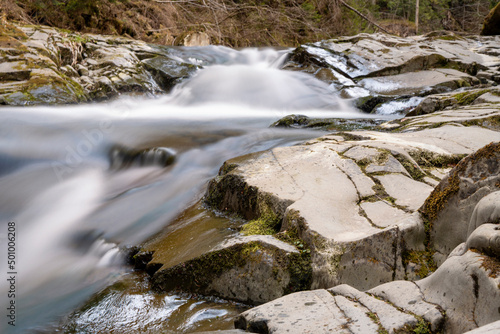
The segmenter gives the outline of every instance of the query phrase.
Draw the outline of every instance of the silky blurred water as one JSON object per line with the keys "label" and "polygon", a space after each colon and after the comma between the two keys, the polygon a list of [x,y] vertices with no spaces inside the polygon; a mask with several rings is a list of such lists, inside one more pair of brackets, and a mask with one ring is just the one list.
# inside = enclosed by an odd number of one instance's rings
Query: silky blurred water
{"label": "silky blurred water", "polygon": [[[168,322],[180,332],[194,329],[202,321],[230,318],[239,307],[219,301],[212,302],[173,295],[154,296],[144,285],[147,279],[132,273],[125,265],[119,248],[139,244],[166,226],[184,210],[200,199],[207,183],[226,159],[252,152],[295,143],[321,135],[317,132],[268,128],[275,121],[291,113],[320,117],[356,118],[364,117],[339,98],[333,87],[302,73],[281,71],[279,67],[287,51],[249,49],[238,51],[219,46],[178,51],[177,55],[184,61],[205,66],[190,79],[175,87],[169,95],[150,99],[123,97],[113,102],[72,106],[17,108],[8,107],[0,109],[0,254],[7,254],[7,222],[16,222],[16,326],[12,327],[2,320],[0,329],[1,333],[23,333],[32,331],[105,332],[157,332]],[[164,165],[155,158],[121,165],[115,161],[112,152],[137,152],[152,148],[161,148],[152,152],[176,153],[174,164]],[[99,297],[91,307],[79,311],[68,326],[59,328],[56,322],[76,309],[97,292]],[[6,314],[8,285],[5,277],[0,284],[2,308]],[[6,255],[0,260],[2,273],[8,273]],[[113,288],[118,281],[123,288]]]}

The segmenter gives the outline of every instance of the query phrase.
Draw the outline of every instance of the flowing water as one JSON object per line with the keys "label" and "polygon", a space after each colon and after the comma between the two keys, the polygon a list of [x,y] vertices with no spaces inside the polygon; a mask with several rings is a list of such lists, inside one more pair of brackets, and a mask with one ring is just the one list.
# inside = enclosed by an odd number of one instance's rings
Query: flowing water
{"label": "flowing water", "polygon": [[[123,247],[140,244],[175,221],[179,225],[204,221],[207,231],[220,237],[232,233],[230,223],[197,205],[208,182],[226,159],[252,152],[295,143],[321,135],[317,132],[268,128],[271,123],[291,113],[320,117],[357,118],[366,116],[354,111],[338,97],[335,89],[303,73],[280,71],[279,67],[286,51],[248,49],[239,51],[218,47],[179,49],[176,55],[184,61],[205,66],[195,76],[179,85],[168,95],[151,99],[125,97],[109,103],[54,107],[4,108],[0,109],[0,223],[1,273],[6,276],[0,283],[2,306],[0,333],[50,332],[127,333],[170,331],[187,332],[199,329],[230,328],[231,318],[245,306],[221,300],[180,294],[154,294],[148,291],[147,278],[124,265]],[[7,248],[8,223],[15,224],[15,297],[7,299],[11,285],[7,280]],[[16,327],[8,326],[6,319],[10,300],[16,301]],[[190,252],[180,241],[175,248]]]}

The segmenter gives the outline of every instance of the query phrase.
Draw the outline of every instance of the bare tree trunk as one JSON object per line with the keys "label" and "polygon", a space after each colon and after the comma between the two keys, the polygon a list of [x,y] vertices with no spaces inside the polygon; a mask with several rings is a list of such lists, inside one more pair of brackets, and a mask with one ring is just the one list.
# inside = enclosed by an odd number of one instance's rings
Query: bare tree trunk
{"label": "bare tree trunk", "polygon": [[416,34],[418,34],[419,22],[419,0],[416,0],[416,5],[415,18]]}
{"label": "bare tree trunk", "polygon": [[384,28],[379,25],[373,21],[351,6],[346,3],[345,1],[341,0],[340,0],[341,4],[345,6],[347,8],[354,12],[359,16],[365,20],[372,24],[382,31],[388,34],[392,34]]}

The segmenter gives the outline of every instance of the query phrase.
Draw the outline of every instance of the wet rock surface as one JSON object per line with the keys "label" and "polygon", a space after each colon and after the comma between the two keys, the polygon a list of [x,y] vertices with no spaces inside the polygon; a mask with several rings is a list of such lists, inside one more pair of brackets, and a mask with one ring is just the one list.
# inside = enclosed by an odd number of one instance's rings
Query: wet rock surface
{"label": "wet rock surface", "polygon": [[145,94],[151,96],[169,91],[173,86],[194,73],[199,66],[184,61],[173,54],[177,51],[171,48],[155,46],[139,41],[117,37],[93,35],[82,35],[48,27],[38,26],[20,26],[1,21],[0,34],[0,104],[15,105],[66,104],[109,99],[124,94]]}
{"label": "wet rock surface", "polygon": [[152,276],[152,288],[157,291],[169,291],[175,289],[193,291],[207,295],[214,295],[251,304],[260,304],[277,298],[287,293],[307,289],[310,284],[310,271],[307,267],[309,261],[300,254],[296,247],[276,239],[269,235],[258,235],[231,239],[221,244],[214,250],[201,256],[175,266],[166,268],[161,268]]}
{"label": "wet rock surface", "polygon": [[[361,34],[354,36],[334,39],[303,45],[292,52],[284,66],[288,70],[303,71],[311,74],[320,79],[336,86],[344,97],[355,99],[355,106],[365,112],[381,114],[405,114],[421,105],[416,115],[443,109],[451,105],[448,100],[441,103],[433,102],[433,106],[437,104],[432,111],[427,98],[423,106],[421,102],[425,96],[445,93],[458,90],[467,91],[475,87],[496,85],[500,80],[498,51],[500,46],[498,37],[462,36],[447,32],[435,32],[426,35],[402,38],[380,34]],[[459,104],[464,102],[462,98]]]}

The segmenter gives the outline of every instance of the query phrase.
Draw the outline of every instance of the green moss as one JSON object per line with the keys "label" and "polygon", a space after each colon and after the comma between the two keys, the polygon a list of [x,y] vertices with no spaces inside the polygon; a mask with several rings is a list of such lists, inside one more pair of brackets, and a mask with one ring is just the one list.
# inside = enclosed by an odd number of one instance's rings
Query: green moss
{"label": "green moss", "polygon": [[500,275],[500,260],[493,256],[492,257],[493,254],[486,255],[481,253],[476,250],[472,250],[479,253],[483,256],[482,257],[481,268],[489,272],[488,276],[495,279],[499,277]]}
{"label": "green moss", "polygon": [[290,260],[287,269],[290,274],[290,282],[285,290],[286,293],[290,293],[300,291],[308,290],[311,288],[312,280],[312,264],[310,251],[305,249],[301,249],[298,253],[290,253]]}
{"label": "green moss", "polygon": [[378,325],[378,328],[377,333],[380,334],[388,334],[388,331],[382,326],[379,318],[377,314],[372,312],[367,312],[366,314],[374,323]]}
{"label": "green moss", "polygon": [[426,229],[426,233],[430,233],[432,226],[433,221],[437,218],[438,213],[443,209],[449,198],[452,195],[458,192],[459,188],[459,179],[456,172],[449,176],[446,182],[439,185],[435,188],[426,200],[424,204],[424,215],[427,220]]}
{"label": "green moss", "polygon": [[177,265],[171,268],[157,272],[153,278],[153,282],[152,287],[154,291],[161,292],[178,289],[209,294],[215,294],[209,288],[213,281],[219,277],[224,273],[234,268],[244,268],[248,262],[258,263],[262,261],[265,253],[273,259],[273,266],[272,271],[275,279],[279,279],[279,272],[284,271],[290,273],[290,283],[284,289],[284,293],[289,293],[306,290],[310,289],[312,280],[311,256],[309,252],[286,253],[275,247],[262,245],[258,240],[244,244],[238,244],[228,248],[208,253],[189,261]]}
{"label": "green moss", "polygon": [[259,217],[249,222],[242,227],[241,232],[244,235],[272,235],[276,233],[281,225],[281,219],[271,212],[267,212]]}
{"label": "green moss", "polygon": [[396,204],[396,199],[388,194],[385,190],[385,188],[381,185],[379,180],[375,178],[371,179],[376,183],[374,184],[376,185],[372,186],[373,191],[374,189],[375,195],[364,197],[359,201],[362,202],[369,202],[386,201],[390,203],[394,206],[401,209],[402,210],[407,211],[407,208]]}
{"label": "green moss", "polygon": [[[500,143],[491,143],[461,160],[450,173],[448,177],[435,188],[426,200],[421,210],[420,210],[426,223],[426,232],[429,233],[432,228],[432,224],[444,207],[450,197],[458,192],[460,188],[460,177],[469,166],[480,160],[493,160],[494,163],[497,163],[498,158],[497,158],[500,153]],[[477,179],[481,179],[486,176],[487,170],[483,173],[473,176]],[[478,180],[472,180],[475,182]]]}
{"label": "green moss", "polygon": [[488,92],[488,90],[482,90],[478,91],[468,92],[468,91],[453,95],[453,96],[457,101],[458,104],[463,106],[464,105],[470,105],[480,96]]}
{"label": "green moss", "polygon": [[233,163],[224,162],[224,163],[221,168],[219,172],[220,175],[224,175],[229,173],[238,167],[238,165]]}
{"label": "green moss", "polygon": [[428,276],[438,268],[433,258],[435,251],[429,248],[423,251],[417,251],[411,250],[403,252],[402,257],[403,263],[405,267],[410,263],[414,263],[420,266],[416,273],[420,278],[424,278]]}
{"label": "green moss", "polygon": [[409,154],[415,161],[419,166],[431,168],[440,168],[453,167],[464,158],[467,154],[449,154],[451,155],[438,154],[434,152],[420,149],[414,150],[408,152]]}
{"label": "green moss", "polygon": [[8,36],[13,38],[17,40],[26,40],[29,38],[28,37],[23,31],[19,29],[14,25],[7,21],[3,15],[1,18],[0,16],[0,36]]}
{"label": "green moss", "polygon": [[356,161],[356,162],[360,168],[364,171],[367,165],[368,166],[371,162],[372,164],[372,160],[370,158],[366,157],[361,159]]}
{"label": "green moss", "polygon": [[378,164],[381,165],[388,161],[390,155],[391,155],[389,151],[384,149],[379,149],[380,154],[377,155],[374,161]]}
{"label": "green moss", "polygon": [[401,164],[414,180],[420,181],[421,180],[427,175],[420,169],[418,165],[416,165],[408,159],[408,158],[401,154],[399,154],[394,156]]}
{"label": "green moss", "polygon": [[270,126],[275,127],[285,127],[300,126],[304,126],[308,124],[309,122],[309,117],[301,115],[297,115],[293,114],[285,117],[277,121]]}
{"label": "green moss", "polygon": [[419,319],[419,321],[416,327],[414,328],[413,333],[418,334],[431,334],[432,332],[429,323],[422,319]]}
{"label": "green moss", "polygon": [[68,33],[62,38],[62,42],[65,43],[71,42],[75,43],[82,44],[95,41],[92,38],[86,35],[77,34],[73,33],[69,33],[69,31],[67,31]]}
{"label": "green moss", "polygon": [[491,117],[476,119],[466,121],[462,122],[463,125],[468,126],[479,126],[485,128],[491,129],[496,131],[500,131],[500,116],[491,116]]}
{"label": "green moss", "polygon": [[207,253],[199,257],[177,265],[169,269],[159,272],[154,276],[160,276],[153,280],[152,289],[158,292],[162,292],[180,288],[190,291],[204,291],[216,277],[219,277],[222,273],[235,267],[242,267],[250,260],[259,260],[251,258],[261,246],[258,242],[250,242],[246,244],[238,244],[231,247],[220,250]]}
{"label": "green moss", "polygon": [[[296,227],[291,227],[290,229],[278,233],[274,235],[275,238],[295,246],[299,252],[290,254],[290,261],[287,267],[291,277],[290,282],[286,289],[286,293],[289,293],[298,291],[309,290],[312,283],[312,270],[311,251],[308,246],[300,237]],[[291,213],[293,216],[294,212]]]}
{"label": "green moss", "polygon": [[432,333],[431,328],[429,323],[425,321],[422,317],[416,316],[412,314],[414,316],[418,319],[418,323],[414,326],[406,325],[403,327],[399,329],[394,331],[395,334],[430,334]]}
{"label": "green moss", "polygon": [[343,132],[339,132],[338,135],[342,136],[346,141],[357,141],[366,140],[370,140],[371,138],[358,135],[354,133]]}

